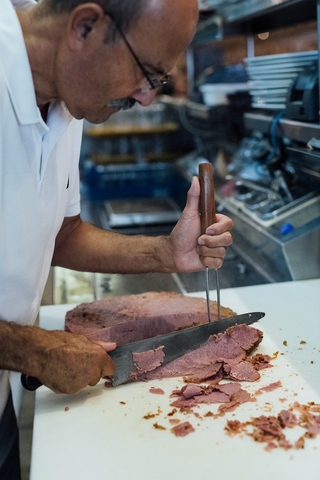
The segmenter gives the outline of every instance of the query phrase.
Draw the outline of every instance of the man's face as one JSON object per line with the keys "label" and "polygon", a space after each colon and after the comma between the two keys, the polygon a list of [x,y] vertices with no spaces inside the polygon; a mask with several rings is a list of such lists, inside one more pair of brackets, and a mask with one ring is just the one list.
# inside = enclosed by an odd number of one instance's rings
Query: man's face
{"label": "man's face", "polygon": [[[56,70],[60,73],[56,81],[59,98],[64,101],[70,112],[77,119],[83,118],[93,123],[102,123],[119,110],[131,108],[137,102],[145,106],[150,105],[156,94],[156,90],[152,90],[144,74],[134,58],[123,38],[119,35],[114,42],[105,43],[106,32],[111,20],[107,15],[103,15],[100,22],[95,25],[86,36],[81,47],[75,51],[61,51],[58,59],[64,67]],[[168,19],[159,22],[159,12],[153,8],[149,8],[125,35],[127,40],[150,78],[158,79],[172,70],[178,57],[187,46],[193,36],[196,24],[197,14],[192,11],[189,15],[187,24],[172,18],[172,12],[168,12]],[[157,4],[156,0],[150,2]]]}

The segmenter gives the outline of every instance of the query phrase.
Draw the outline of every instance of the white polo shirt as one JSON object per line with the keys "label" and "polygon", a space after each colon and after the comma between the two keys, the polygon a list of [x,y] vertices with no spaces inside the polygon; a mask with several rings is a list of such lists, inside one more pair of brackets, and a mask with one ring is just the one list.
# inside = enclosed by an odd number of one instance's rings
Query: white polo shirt
{"label": "white polo shirt", "polygon": [[[27,324],[32,324],[36,318],[49,271],[53,253],[56,236],[65,217],[80,213],[79,176],[78,164],[82,133],[82,121],[75,120],[61,101],[50,105],[47,122],[44,123],[37,105],[30,67],[21,29],[11,0],[1,0],[0,31],[0,319]],[[7,398],[8,386],[5,372],[0,371],[0,419]]]}

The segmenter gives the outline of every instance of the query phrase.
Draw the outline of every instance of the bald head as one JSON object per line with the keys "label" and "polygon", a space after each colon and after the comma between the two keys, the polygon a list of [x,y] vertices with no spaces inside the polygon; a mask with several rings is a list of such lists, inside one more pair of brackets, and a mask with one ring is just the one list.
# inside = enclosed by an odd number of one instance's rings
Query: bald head
{"label": "bald head", "polygon": [[168,66],[164,68],[164,73],[169,72],[173,67],[179,56],[187,47],[190,43],[195,33],[198,21],[198,4],[197,0],[148,0],[140,16],[136,21],[133,29],[136,35],[143,39],[146,50],[153,51],[154,60],[167,57],[168,59]]}
{"label": "bald head", "polygon": [[42,4],[45,5],[46,9],[49,14],[58,14],[70,12],[77,7],[89,3],[95,3],[101,6],[102,10],[112,15],[117,21],[121,28],[125,31],[131,26],[140,15],[144,7],[144,4],[149,0],[70,0],[42,0]]}
{"label": "bald head", "polygon": [[[125,31],[133,25],[135,21],[142,13],[146,9],[161,11],[164,7],[166,8],[172,4],[171,7],[175,10],[179,16],[181,9],[185,11],[183,16],[185,17],[189,11],[196,15],[196,19],[198,16],[198,5],[197,0],[173,0],[170,2],[165,2],[161,0],[92,0],[91,1],[101,6],[104,11],[109,13],[116,19],[119,26]],[[90,2],[90,0],[42,0],[42,4],[45,5],[47,11],[55,14],[70,12],[76,7]],[[165,7],[165,3],[167,3],[167,7]]]}

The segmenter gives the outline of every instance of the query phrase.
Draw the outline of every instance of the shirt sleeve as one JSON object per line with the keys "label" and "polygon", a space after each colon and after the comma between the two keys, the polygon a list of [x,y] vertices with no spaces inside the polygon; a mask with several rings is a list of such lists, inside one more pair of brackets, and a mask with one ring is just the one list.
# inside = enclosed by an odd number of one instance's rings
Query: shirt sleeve
{"label": "shirt sleeve", "polygon": [[13,5],[16,9],[24,9],[29,8],[32,6],[36,5],[37,2],[33,0],[11,0],[11,1]]}

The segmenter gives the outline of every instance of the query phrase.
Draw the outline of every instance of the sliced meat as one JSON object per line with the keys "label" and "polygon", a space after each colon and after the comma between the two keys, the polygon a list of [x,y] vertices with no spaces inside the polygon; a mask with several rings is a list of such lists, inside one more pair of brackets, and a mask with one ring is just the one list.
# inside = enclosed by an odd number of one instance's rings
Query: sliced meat
{"label": "sliced meat", "polygon": [[190,399],[188,398],[194,397],[203,393],[203,387],[200,385],[191,383],[189,384],[188,384],[181,389],[181,392],[185,399]]}
{"label": "sliced meat", "polygon": [[219,385],[219,390],[227,394],[227,395],[232,396],[234,395],[241,390],[241,388],[240,384],[236,383],[229,383],[225,384]]}
{"label": "sliced meat", "polygon": [[250,360],[253,364],[255,366],[256,370],[260,370],[265,368],[269,368],[273,366],[270,364],[271,358],[269,355],[257,354],[250,358]]}
{"label": "sliced meat", "polygon": [[172,428],[171,430],[176,436],[181,437],[188,435],[190,433],[194,432],[195,430],[191,424],[187,421],[179,424]]}
{"label": "sliced meat", "polygon": [[163,351],[163,347],[159,347],[156,349],[147,351],[139,353],[133,353],[132,356],[134,365],[138,373],[144,373],[153,370],[161,365],[165,356]]}
{"label": "sliced meat", "polygon": [[149,390],[150,393],[161,395],[165,395],[163,394],[165,393],[163,389],[154,387],[151,387]]}
{"label": "sliced meat", "polygon": [[[320,434],[320,415],[314,415],[310,410],[314,407],[310,404],[306,405],[301,405],[296,401],[288,410],[281,410],[277,416],[272,415],[268,416],[262,415],[245,422],[241,422],[237,420],[228,420],[225,429],[229,435],[242,434],[248,435],[258,442],[262,442],[266,443],[265,450],[270,451],[277,447],[287,450],[292,448],[299,449],[304,448],[306,439],[311,439]],[[294,428],[297,427],[302,428],[306,430],[303,436],[299,436],[294,442],[290,441],[286,438],[285,431],[286,428]],[[219,410],[228,408],[229,404],[224,405],[220,405]],[[300,416],[296,415],[293,410],[300,412]]]}
{"label": "sliced meat", "polygon": [[279,381],[273,382],[270,384],[264,387],[259,388],[259,391],[262,392],[271,392],[277,389],[278,388],[282,387],[282,384],[280,380]]}
{"label": "sliced meat", "polygon": [[231,369],[228,375],[228,377],[234,380],[241,381],[245,380],[248,381],[255,381],[259,379],[260,378],[260,374],[258,372],[255,368],[253,364],[247,361],[241,361]]}
{"label": "sliced meat", "polygon": [[236,383],[212,386],[206,386],[194,384],[190,384],[185,386],[180,390],[172,392],[171,396],[175,396],[179,397],[170,405],[179,408],[184,411],[191,409],[199,404],[214,404],[218,403],[223,404],[229,404],[233,409],[241,403],[255,400],[246,391],[242,390],[240,385]]}
{"label": "sliced meat", "polygon": [[294,413],[287,410],[283,410],[279,412],[278,419],[282,428],[288,427],[291,428],[297,425],[298,425],[298,420],[295,414]]}
{"label": "sliced meat", "polygon": [[[73,333],[82,334],[88,338],[116,342],[118,346],[162,334],[166,334],[179,329],[197,325],[207,323],[207,307],[205,299],[186,296],[182,294],[167,292],[147,292],[142,294],[113,297],[79,305],[66,313],[65,329]],[[217,320],[217,304],[213,300],[210,307],[212,320]],[[221,312],[222,319],[236,314],[230,309],[222,307]]]}
{"label": "sliced meat", "polygon": [[[207,305],[205,299],[185,296],[181,294],[168,292],[148,292],[143,294],[114,297],[87,303],[81,304],[66,314],[65,330],[75,333],[82,334],[88,338],[116,342],[118,346],[200,324],[207,323]],[[253,381],[260,377],[253,362],[247,361],[247,354],[253,350],[262,340],[262,332],[246,325],[237,325],[230,328],[224,333],[211,336],[200,348],[188,353],[169,363],[163,365],[164,355],[163,347],[153,350],[133,354],[133,363],[135,367],[135,371],[131,373],[130,381],[159,379],[169,377],[184,376],[187,382],[200,382],[206,380],[213,385],[219,382],[223,377],[238,380],[246,380]],[[235,314],[231,309],[221,307],[221,317],[226,318]],[[216,302],[211,302],[212,319],[217,319],[217,307]],[[223,391],[218,394],[223,397]]]}
{"label": "sliced meat", "polygon": [[283,434],[281,425],[278,418],[274,416],[267,416],[263,415],[253,419],[252,423],[255,428],[253,432],[253,438],[257,441],[261,442],[275,439],[279,439],[283,438]]}
{"label": "sliced meat", "polygon": [[[229,328],[226,332],[211,336],[204,345],[199,348],[180,357],[173,361],[145,373],[133,372],[131,376],[131,380],[151,380],[170,377],[183,376],[187,377],[187,381],[199,382],[216,375],[219,370],[225,372],[225,365],[228,372],[221,376],[229,377],[234,370],[242,380],[247,380],[252,381],[254,374],[257,380],[259,374],[251,363],[245,362],[246,358],[246,351],[239,342],[245,337],[245,346],[251,350],[253,345],[258,345],[261,341],[263,336],[261,331],[252,327],[245,325],[237,325]],[[237,366],[241,363],[248,363],[245,368]],[[241,330],[241,335],[238,334],[237,330]],[[246,330],[247,336],[242,335]]]}

